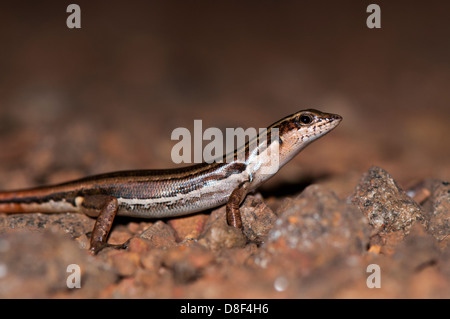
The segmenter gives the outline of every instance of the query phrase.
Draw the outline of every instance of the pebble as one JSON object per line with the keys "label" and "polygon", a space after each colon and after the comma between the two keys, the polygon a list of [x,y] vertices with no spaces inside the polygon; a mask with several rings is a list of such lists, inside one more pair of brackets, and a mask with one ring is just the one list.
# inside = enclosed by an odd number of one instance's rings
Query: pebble
{"label": "pebble", "polygon": [[421,208],[414,200],[409,197],[406,193],[386,171],[378,167],[371,167],[361,178],[353,194],[350,198],[351,203],[358,207],[361,211],[368,219],[370,224],[377,232],[388,233],[401,230],[404,234],[408,234],[411,227],[415,221],[423,221],[423,216]]}
{"label": "pebble", "polygon": [[129,277],[135,274],[139,267],[140,255],[135,252],[128,252],[121,250],[112,250],[109,257],[113,266],[117,271],[120,276],[125,277]]}
{"label": "pebble", "polygon": [[171,219],[167,223],[175,230],[178,241],[182,241],[188,239],[197,239],[200,235],[209,216],[205,214],[196,214],[192,215],[188,215],[188,216]]}
{"label": "pebble", "polygon": [[247,243],[247,239],[243,233],[241,229],[237,229],[231,226],[227,226],[226,217],[225,207],[221,207],[221,208],[214,210],[209,217],[205,225],[204,229],[199,238],[199,243],[205,247],[214,251],[228,248],[239,247],[243,247]]}
{"label": "pebble", "polygon": [[294,249],[305,252],[316,252],[321,251],[326,253],[330,249],[338,249],[342,251],[355,251],[360,252],[365,251],[370,233],[366,218],[354,207],[342,199],[338,198],[336,194],[325,186],[317,185],[310,185],[300,195],[293,199],[288,199],[280,206],[278,214],[280,217],[270,232],[265,248],[277,254],[282,254],[287,249]]}
{"label": "pebble", "polygon": [[434,236],[439,241],[442,248],[448,247],[450,242],[450,183],[440,180],[427,180],[424,184],[430,195],[423,203],[422,207],[424,216],[427,221],[428,228],[428,232]]}
{"label": "pebble", "polygon": [[149,241],[151,247],[164,248],[172,247],[176,245],[176,233],[174,229],[162,221],[159,220],[153,224],[143,232],[139,236],[139,238],[145,239]]}
{"label": "pebble", "polygon": [[275,223],[277,216],[273,212],[264,202],[261,198],[251,195],[249,195],[242,204],[240,209],[243,228],[242,230],[248,240],[259,244],[264,242],[270,230]]}

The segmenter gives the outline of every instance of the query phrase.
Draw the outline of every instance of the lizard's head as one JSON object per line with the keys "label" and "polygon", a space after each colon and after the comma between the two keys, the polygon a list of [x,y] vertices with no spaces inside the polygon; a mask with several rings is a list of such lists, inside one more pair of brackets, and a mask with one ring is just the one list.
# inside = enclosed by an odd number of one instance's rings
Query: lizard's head
{"label": "lizard's head", "polygon": [[312,109],[305,110],[300,111],[282,119],[279,123],[280,136],[281,138],[293,135],[298,137],[297,138],[301,141],[313,140],[327,133],[333,129],[342,121],[342,117],[340,115],[328,113],[324,113],[320,111]]}
{"label": "lizard's head", "polygon": [[308,109],[293,114],[284,118],[271,126],[273,128],[278,128],[280,156],[280,163],[283,164],[287,162],[301,150],[313,141],[326,134],[336,127],[342,120],[341,116],[336,114],[326,113],[312,109]]}
{"label": "lizard's head", "polygon": [[268,127],[264,134],[260,134],[258,138],[260,144],[250,156],[248,161],[249,169],[254,179],[254,187],[255,187],[278,171],[278,169],[284,165],[310,143],[329,132],[339,124],[342,119],[339,115],[321,112],[316,110],[309,109],[295,113],[280,120]]}

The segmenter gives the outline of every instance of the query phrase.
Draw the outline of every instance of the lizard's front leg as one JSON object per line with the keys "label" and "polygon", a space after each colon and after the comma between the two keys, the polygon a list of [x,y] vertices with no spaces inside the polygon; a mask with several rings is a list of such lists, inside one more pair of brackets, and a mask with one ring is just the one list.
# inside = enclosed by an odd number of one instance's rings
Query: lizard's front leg
{"label": "lizard's front leg", "polygon": [[84,197],[80,207],[81,211],[87,215],[93,217],[97,217],[95,225],[91,236],[90,245],[90,250],[93,254],[97,254],[102,249],[109,246],[118,247],[125,247],[122,245],[110,245],[106,243],[107,238],[118,210],[118,202],[115,197],[107,195],[90,195]]}
{"label": "lizard's front leg", "polygon": [[236,228],[242,228],[242,222],[239,207],[242,202],[245,198],[249,190],[250,183],[247,180],[236,187],[231,194],[226,205],[226,213],[227,221],[228,225],[232,226]]}

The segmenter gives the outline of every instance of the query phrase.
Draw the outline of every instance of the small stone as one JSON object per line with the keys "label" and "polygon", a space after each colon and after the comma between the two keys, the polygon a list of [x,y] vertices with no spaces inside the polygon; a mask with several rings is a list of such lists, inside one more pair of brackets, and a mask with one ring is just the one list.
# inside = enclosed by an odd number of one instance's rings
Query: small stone
{"label": "small stone", "polygon": [[350,198],[352,204],[359,208],[364,215],[368,218],[370,225],[379,232],[387,233],[401,230],[404,234],[408,234],[413,223],[418,220],[423,220],[423,218],[420,206],[405,193],[388,173],[379,167],[371,167],[368,172],[363,175],[353,194]]}
{"label": "small stone", "polygon": [[207,222],[201,235],[199,241],[200,244],[213,250],[218,250],[224,248],[243,247],[247,241],[241,230],[227,225],[225,214],[226,216],[225,207],[221,207],[221,208],[214,210],[209,217]]}
{"label": "small stone", "polygon": [[379,245],[371,245],[369,249],[368,248],[368,252],[376,255],[380,254],[381,250],[381,246]]}
{"label": "small stone", "polygon": [[130,239],[131,235],[127,230],[126,228],[122,227],[120,229],[114,230],[110,233],[108,241],[108,244],[116,245],[120,245],[126,242]]}
{"label": "small stone", "polygon": [[128,241],[127,246],[128,251],[133,252],[140,254],[141,254],[150,250],[151,249],[149,241],[139,237],[133,237]]}
{"label": "small stone", "polygon": [[338,198],[334,192],[321,185],[310,185],[299,196],[293,199],[288,199],[280,206],[278,214],[280,217],[270,232],[265,247],[269,252],[281,253],[288,248],[306,252],[312,252],[329,251],[333,248],[355,252],[362,252],[366,250],[369,234],[369,229],[366,218],[355,208],[351,205],[347,204],[345,200]]}
{"label": "small stone", "polygon": [[171,247],[176,245],[176,234],[173,228],[161,221],[157,221],[157,222],[153,224],[140,235],[139,237],[150,241],[152,247],[166,248]]}
{"label": "small stone", "polygon": [[205,214],[195,214],[188,216],[170,219],[168,223],[175,231],[177,235],[177,239],[180,241],[187,239],[197,239],[201,233],[207,220],[209,216]]}
{"label": "small stone", "polygon": [[117,269],[118,274],[125,277],[133,276],[139,268],[139,260],[140,258],[138,253],[122,251],[117,250],[112,253],[110,257],[112,261],[113,266]]}
{"label": "small stone", "polygon": [[249,195],[245,200],[241,206],[240,210],[243,227],[243,232],[249,240],[258,243],[262,243],[266,238],[270,230],[275,223],[277,217],[269,207],[259,198],[255,196]]}
{"label": "small stone", "polygon": [[82,235],[77,238],[76,237],[76,242],[78,243],[80,248],[88,250],[90,246],[90,240],[87,236],[86,234],[82,234]]}
{"label": "small stone", "polygon": [[430,190],[430,195],[427,200],[422,204],[424,216],[428,223],[428,232],[434,236],[439,242],[443,249],[448,246],[450,239],[450,183],[439,180],[429,180],[425,182],[426,188]]}

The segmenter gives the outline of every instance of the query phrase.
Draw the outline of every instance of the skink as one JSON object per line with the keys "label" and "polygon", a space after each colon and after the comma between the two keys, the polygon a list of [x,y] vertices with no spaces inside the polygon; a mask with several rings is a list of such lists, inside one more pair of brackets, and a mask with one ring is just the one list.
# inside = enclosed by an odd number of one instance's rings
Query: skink
{"label": "skink", "polygon": [[[239,157],[236,150],[233,157],[226,156],[222,162],[204,163],[177,169],[124,171],[98,175],[60,184],[14,191],[0,192],[0,212],[9,213],[30,213],[34,212],[49,213],[80,212],[97,218],[90,241],[90,249],[94,254],[108,245],[106,241],[114,219],[116,215],[149,218],[158,218],[184,215],[205,210],[226,204],[226,217],[229,225],[238,228],[242,227],[239,207],[247,194],[273,175],[276,171],[271,174],[262,173],[269,163],[268,156],[278,152],[278,168],[284,165],[310,143],[334,129],[342,120],[341,116],[310,109],[297,112],[278,121],[268,127],[264,137],[258,136],[254,149],[250,149],[250,140],[245,146],[244,158]],[[271,130],[278,130],[277,138],[271,138]]]}

